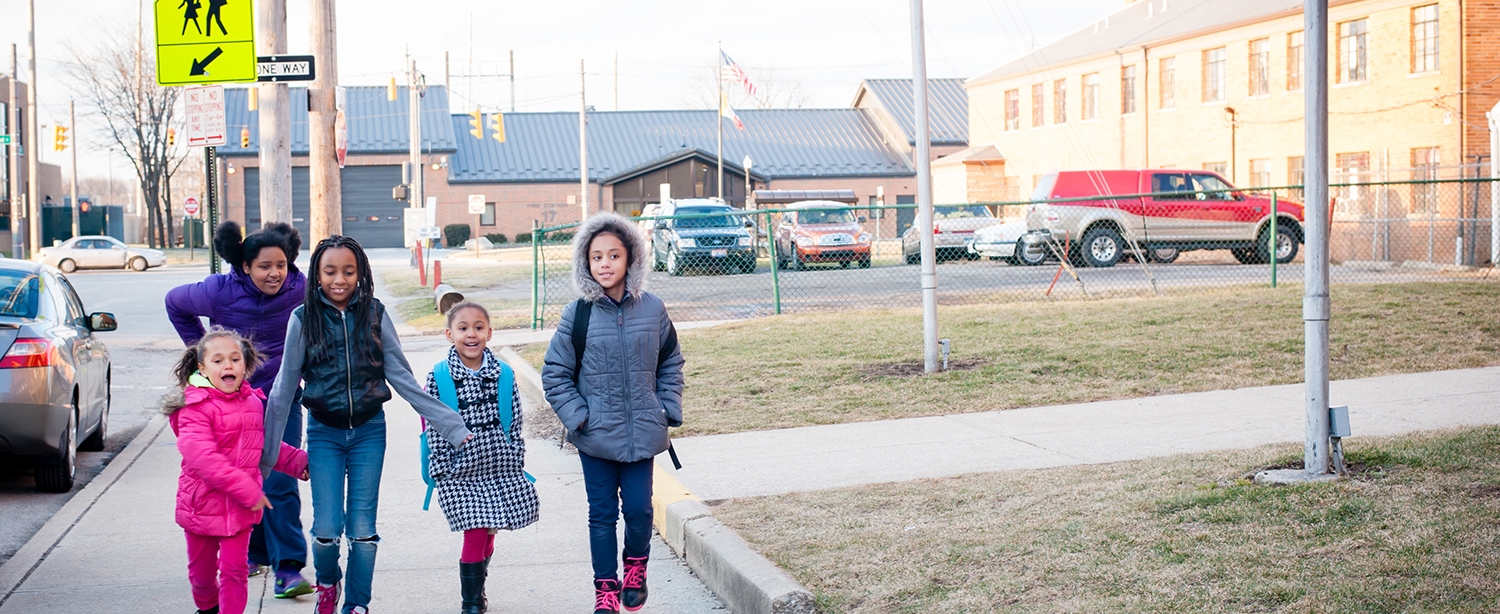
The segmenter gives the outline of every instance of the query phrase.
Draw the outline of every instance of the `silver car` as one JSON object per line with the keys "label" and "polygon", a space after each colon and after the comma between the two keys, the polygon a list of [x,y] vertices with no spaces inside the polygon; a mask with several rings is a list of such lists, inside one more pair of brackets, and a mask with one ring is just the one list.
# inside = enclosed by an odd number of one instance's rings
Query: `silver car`
{"label": "silver car", "polygon": [[72,285],[52,267],[22,260],[0,259],[0,376],[0,454],[34,458],[36,487],[44,492],[67,492],[74,486],[77,450],[103,451],[108,433],[111,373],[109,349],[94,333],[117,330],[117,323],[112,313],[86,313]]}
{"label": "silver car", "polygon": [[80,268],[130,268],[136,271],[143,271],[149,268],[166,265],[166,257],[163,252],[153,249],[131,247],[111,236],[77,236],[59,245],[40,249],[36,255],[36,260],[56,267],[65,273],[70,273]]}

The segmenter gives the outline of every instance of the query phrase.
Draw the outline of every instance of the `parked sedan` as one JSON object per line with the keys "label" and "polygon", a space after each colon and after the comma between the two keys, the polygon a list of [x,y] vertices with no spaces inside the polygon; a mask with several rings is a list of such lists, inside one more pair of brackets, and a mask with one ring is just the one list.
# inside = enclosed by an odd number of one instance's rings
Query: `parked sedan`
{"label": "parked sedan", "polygon": [[[985,227],[1001,224],[1001,220],[994,217],[988,207],[979,205],[934,206],[933,227],[937,262],[966,258],[977,259],[977,255],[969,253],[967,246],[975,231]],[[917,264],[920,260],[920,237],[915,224],[902,234],[902,253],[907,264]]]}
{"label": "parked sedan", "polygon": [[966,251],[970,254],[995,260],[1004,259],[1013,264],[1030,266],[1039,265],[1047,258],[1043,245],[1025,242],[1023,238],[1028,232],[1027,223],[1024,219],[982,228],[974,232],[973,239],[969,243]]}
{"label": "parked sedan", "polygon": [[56,267],[65,273],[70,273],[80,268],[130,268],[136,271],[143,271],[151,267],[158,267],[166,264],[166,257],[163,252],[153,249],[131,247],[115,238],[107,236],[81,236],[67,240],[58,246],[41,248],[37,253],[36,260]]}
{"label": "parked sedan", "polygon": [[44,492],[67,492],[74,486],[77,450],[103,451],[108,433],[111,373],[109,351],[94,333],[116,330],[117,324],[112,313],[86,313],[72,285],[52,267],[22,260],[0,259],[0,358],[0,454],[34,458],[36,487]]}

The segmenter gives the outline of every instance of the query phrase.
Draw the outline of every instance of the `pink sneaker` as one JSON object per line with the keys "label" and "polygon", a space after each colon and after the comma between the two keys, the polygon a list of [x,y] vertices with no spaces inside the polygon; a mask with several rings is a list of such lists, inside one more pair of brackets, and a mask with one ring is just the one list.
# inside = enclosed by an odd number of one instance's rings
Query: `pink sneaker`
{"label": "pink sneaker", "polygon": [[620,580],[609,578],[593,580],[596,590],[596,600],[594,614],[618,614],[620,606]]}
{"label": "pink sneaker", "polygon": [[632,612],[639,610],[646,602],[648,594],[646,583],[648,557],[625,557],[623,561],[624,578],[620,598],[621,604],[625,610]]}
{"label": "pink sneaker", "polygon": [[338,602],[340,595],[340,584],[336,582],[332,585],[328,585],[318,584],[316,588],[316,597],[315,614],[337,614]]}

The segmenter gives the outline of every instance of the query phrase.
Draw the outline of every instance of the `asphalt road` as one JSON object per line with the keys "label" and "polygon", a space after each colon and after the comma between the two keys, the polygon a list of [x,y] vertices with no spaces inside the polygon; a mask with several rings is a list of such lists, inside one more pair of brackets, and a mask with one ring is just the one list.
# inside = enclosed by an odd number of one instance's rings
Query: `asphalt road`
{"label": "asphalt road", "polygon": [[180,284],[201,280],[207,273],[207,266],[175,266],[138,272],[123,271],[79,271],[67,276],[78,291],[87,311],[114,313],[120,322],[118,331],[99,334],[109,349],[113,375],[110,429],[105,452],[79,452],[77,483],[71,493],[49,494],[35,491],[31,464],[20,459],[0,457],[0,565],[6,561],[50,518],[106,466],[145,425],[160,406],[159,401],[169,388],[168,370],[183,348],[165,315],[163,299],[168,290]]}

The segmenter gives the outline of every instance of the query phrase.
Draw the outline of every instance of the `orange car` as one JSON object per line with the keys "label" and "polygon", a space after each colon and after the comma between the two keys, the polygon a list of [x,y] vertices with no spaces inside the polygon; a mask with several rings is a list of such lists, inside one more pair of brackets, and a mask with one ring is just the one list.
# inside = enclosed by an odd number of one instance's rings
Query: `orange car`
{"label": "orange car", "polygon": [[783,214],[775,232],[776,251],[783,267],[798,271],[813,263],[836,263],[845,268],[856,261],[862,269],[871,265],[871,236],[859,226],[867,219],[858,215],[849,203],[816,200],[790,203],[784,208],[793,210]]}

